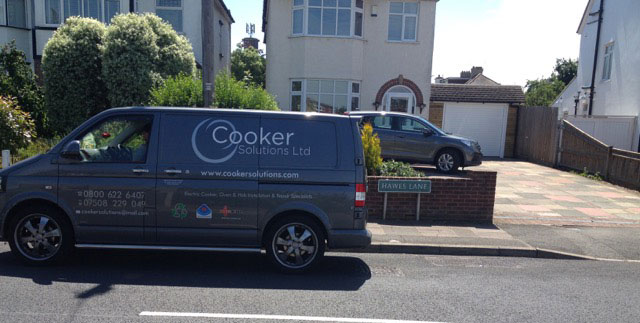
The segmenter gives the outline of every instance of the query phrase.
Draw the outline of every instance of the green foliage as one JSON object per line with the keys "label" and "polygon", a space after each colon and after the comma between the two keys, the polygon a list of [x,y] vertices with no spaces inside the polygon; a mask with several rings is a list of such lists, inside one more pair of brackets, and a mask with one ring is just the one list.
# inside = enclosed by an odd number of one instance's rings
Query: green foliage
{"label": "green foliage", "polygon": [[368,123],[363,126],[361,133],[362,140],[365,160],[365,164],[367,171],[368,175],[375,175],[382,164],[381,151],[380,144],[380,140],[377,134],[373,133],[372,125]]}
{"label": "green foliage", "polygon": [[41,136],[48,135],[46,114],[44,108],[44,99],[42,91],[36,83],[35,77],[30,66],[26,61],[25,53],[17,49],[15,43],[15,39],[9,43],[5,44],[0,51],[0,96],[16,98],[17,104],[21,107],[23,111],[28,112],[35,123],[37,133]]}
{"label": "green foliage", "polygon": [[551,76],[560,80],[567,86],[571,81],[577,74],[578,64],[577,60],[570,59],[566,59],[562,58],[556,60],[556,64],[554,68],[554,74]]}
{"label": "green foliage", "polygon": [[25,147],[29,144],[36,135],[34,122],[30,117],[29,113],[22,111],[13,98],[5,97],[0,97],[0,149],[8,149],[12,151]]}
{"label": "green foliage", "polygon": [[256,85],[263,88],[265,87],[266,61],[265,57],[261,55],[260,51],[252,47],[244,49],[238,44],[238,48],[231,53],[231,72],[235,79],[239,81],[243,81],[247,83]]}
{"label": "green foliage", "polygon": [[230,76],[228,73],[222,72],[216,76],[215,85],[215,92],[214,105],[219,108],[234,109],[276,110],[279,110],[277,103],[272,95],[262,88],[258,86],[239,81]]}
{"label": "green foliage", "polygon": [[113,106],[128,106],[143,105],[149,101],[150,90],[156,85],[161,84],[164,78],[182,73],[192,75],[195,69],[195,60],[190,43],[184,37],[179,35],[166,23],[156,16],[151,14],[142,15],[130,13],[117,16],[113,18],[104,38],[103,75],[108,91],[109,100]]}
{"label": "green foliage", "polygon": [[44,78],[45,105],[50,124],[51,132],[60,135],[66,134],[88,118],[109,107],[105,85],[101,77],[102,65],[102,42],[106,27],[100,22],[94,19],[75,17],[70,17],[58,29],[47,43],[43,51],[42,66]]}
{"label": "green foliage", "polygon": [[529,80],[526,85],[525,101],[527,106],[542,106],[546,107],[551,105],[558,96],[565,88],[565,84],[561,81],[554,78],[547,79]]}
{"label": "green foliage", "polygon": [[162,85],[154,87],[150,92],[151,99],[149,104],[153,106],[166,106],[183,107],[204,106],[202,82],[200,78],[196,78],[190,75],[180,73],[178,76],[170,77],[164,81]]}
{"label": "green foliage", "polygon": [[406,177],[425,177],[424,173],[418,171],[411,167],[409,163],[400,162],[392,160],[388,160],[383,162],[380,166],[378,170],[379,171],[379,175],[383,176]]}
{"label": "green foliage", "polygon": [[601,176],[599,172],[597,172],[594,174],[589,173],[586,167],[584,167],[582,173],[579,173],[575,171],[571,171],[571,173],[590,179],[597,181],[603,181],[603,177]]}
{"label": "green foliage", "polygon": [[25,147],[17,150],[15,156],[17,160],[23,160],[37,155],[46,153],[47,152],[60,141],[61,137],[55,137],[53,138],[38,138],[34,140]]}

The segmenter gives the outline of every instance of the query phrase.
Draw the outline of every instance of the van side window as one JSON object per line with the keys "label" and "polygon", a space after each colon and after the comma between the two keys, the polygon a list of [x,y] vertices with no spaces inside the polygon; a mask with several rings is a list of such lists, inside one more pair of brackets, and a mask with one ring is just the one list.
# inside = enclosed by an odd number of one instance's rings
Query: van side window
{"label": "van side window", "polygon": [[373,120],[373,128],[380,129],[391,129],[391,117],[387,116],[376,116]]}
{"label": "van side window", "polygon": [[120,163],[142,163],[146,161],[147,154],[152,124],[152,117],[140,116],[132,116],[130,117],[118,117],[110,118],[96,125],[82,135],[78,139],[81,144],[81,151],[83,158],[83,162]]}
{"label": "van side window", "polygon": [[396,120],[398,129],[395,130],[405,131],[418,132],[422,133],[425,129],[428,129],[425,125],[421,123],[414,119],[405,117],[394,117]]}

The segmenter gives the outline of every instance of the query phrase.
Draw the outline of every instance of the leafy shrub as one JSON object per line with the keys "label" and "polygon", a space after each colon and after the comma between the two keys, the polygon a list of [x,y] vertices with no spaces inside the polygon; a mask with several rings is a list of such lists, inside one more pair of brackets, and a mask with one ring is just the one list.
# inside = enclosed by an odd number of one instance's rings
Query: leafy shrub
{"label": "leafy shrub", "polygon": [[37,155],[46,153],[47,152],[60,141],[61,137],[55,137],[53,138],[38,138],[34,140],[25,147],[18,149],[15,154],[16,160],[23,160]]}
{"label": "leafy shrub", "polygon": [[106,29],[104,24],[94,19],[75,17],[70,17],[58,29],[47,43],[43,51],[42,66],[44,77],[45,104],[52,132],[61,135],[66,134],[88,118],[109,107],[105,85],[101,77],[102,67],[102,49],[103,39]]}
{"label": "leafy shrub", "polygon": [[20,148],[26,147],[36,135],[34,122],[30,117],[29,113],[22,111],[20,107],[16,105],[16,103],[14,99],[7,97],[0,97],[0,149],[8,149],[12,151],[15,151]]}
{"label": "leafy shrub", "polygon": [[154,87],[151,91],[150,96],[150,105],[155,106],[170,106],[183,107],[204,106],[202,82],[200,78],[195,78],[192,76],[181,73],[178,76],[170,77],[164,81],[162,85]]}
{"label": "leafy shrub", "polygon": [[362,129],[361,134],[364,152],[366,169],[369,175],[375,175],[382,164],[380,141],[378,135],[373,133],[373,129],[370,123],[366,123]]}
{"label": "leafy shrub", "polygon": [[48,135],[46,118],[46,114],[44,110],[44,99],[42,91],[36,83],[35,77],[30,66],[26,61],[25,53],[17,49],[15,43],[15,39],[9,43],[5,44],[0,51],[0,96],[16,98],[17,104],[21,107],[23,111],[28,112],[35,123],[37,133],[41,136]]}
{"label": "leafy shrub", "polygon": [[265,84],[266,64],[266,58],[262,56],[260,51],[252,47],[244,48],[238,44],[238,48],[231,53],[231,73],[236,80],[241,80],[249,84],[253,84],[264,88]]}
{"label": "leafy shrub", "polygon": [[274,110],[279,110],[277,103],[272,95],[268,93],[265,89],[255,85],[250,85],[235,79],[227,73],[223,72],[216,76],[215,85],[215,92],[214,105],[219,108],[236,109]]}
{"label": "leafy shrub", "polygon": [[164,22],[156,16],[151,14],[142,15],[130,13],[114,17],[106,31],[104,43],[103,68],[102,72],[108,91],[108,97],[112,106],[126,106],[143,105],[149,101],[150,92],[154,85],[159,85],[164,78],[182,73],[192,75],[195,69],[195,60],[190,43],[182,36],[177,34],[170,25]]}
{"label": "leafy shrub", "polygon": [[400,162],[392,160],[388,160],[383,162],[379,168],[379,174],[382,176],[408,177],[425,177],[424,173],[418,171],[411,167],[409,163]]}

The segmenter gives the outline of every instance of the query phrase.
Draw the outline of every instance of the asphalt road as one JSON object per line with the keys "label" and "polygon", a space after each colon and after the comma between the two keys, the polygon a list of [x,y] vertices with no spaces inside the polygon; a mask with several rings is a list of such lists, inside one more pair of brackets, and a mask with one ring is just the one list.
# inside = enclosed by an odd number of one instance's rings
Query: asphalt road
{"label": "asphalt road", "polygon": [[[253,254],[235,255],[228,254],[84,251],[66,266],[44,268],[23,266],[10,254],[6,245],[0,245],[0,322],[258,322],[303,321],[313,316],[326,321],[379,322],[370,319],[466,322],[632,322],[640,318],[640,265],[635,263],[511,258],[339,253],[331,253],[319,267],[305,275],[282,275],[271,269],[262,255]],[[166,313],[145,313],[158,316],[140,316],[144,312],[170,312]],[[187,317],[175,317],[166,315],[191,315]]]}

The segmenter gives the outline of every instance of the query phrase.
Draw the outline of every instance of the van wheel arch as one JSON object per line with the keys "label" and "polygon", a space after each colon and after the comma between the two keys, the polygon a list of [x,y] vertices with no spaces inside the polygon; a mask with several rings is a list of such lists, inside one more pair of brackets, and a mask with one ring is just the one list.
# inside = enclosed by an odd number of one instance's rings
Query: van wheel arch
{"label": "van wheel arch", "polygon": [[34,207],[53,208],[65,217],[69,224],[71,228],[73,236],[75,237],[75,229],[71,220],[68,214],[58,205],[48,200],[42,199],[28,199],[19,202],[10,209],[7,213],[7,215],[2,224],[3,226],[3,236],[7,239],[11,235],[10,230],[10,225],[15,217],[19,214],[19,211],[26,207]]}
{"label": "van wheel arch", "polygon": [[264,248],[269,241],[266,241],[268,238],[267,232],[268,233],[272,225],[281,219],[290,216],[304,216],[309,218],[315,222],[322,230],[324,236],[328,241],[328,232],[327,228],[323,222],[314,214],[307,211],[301,210],[289,210],[277,214],[270,219],[262,231],[261,242],[261,246]]}

